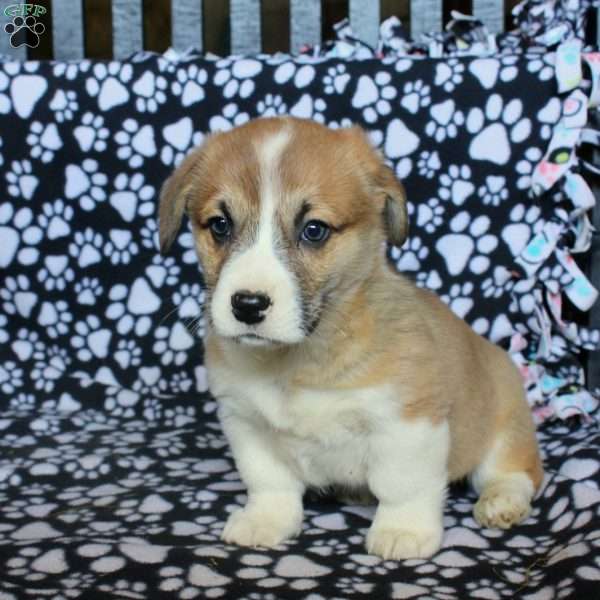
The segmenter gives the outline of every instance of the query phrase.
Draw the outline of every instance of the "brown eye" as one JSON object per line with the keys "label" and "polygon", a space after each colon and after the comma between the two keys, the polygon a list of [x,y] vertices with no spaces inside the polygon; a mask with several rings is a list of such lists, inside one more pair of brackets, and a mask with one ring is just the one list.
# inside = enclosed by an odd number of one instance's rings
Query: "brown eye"
{"label": "brown eye", "polygon": [[316,220],[311,220],[304,226],[300,238],[303,242],[314,245],[324,243],[330,234],[330,227],[324,222]]}
{"label": "brown eye", "polygon": [[207,224],[216,242],[223,243],[231,237],[232,229],[232,223],[226,216],[218,216],[210,219]]}

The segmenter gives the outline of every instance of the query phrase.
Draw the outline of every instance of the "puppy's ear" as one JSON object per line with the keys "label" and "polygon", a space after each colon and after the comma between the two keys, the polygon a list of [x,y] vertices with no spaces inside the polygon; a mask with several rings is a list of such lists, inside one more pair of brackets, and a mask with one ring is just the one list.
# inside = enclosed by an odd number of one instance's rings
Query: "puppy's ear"
{"label": "puppy's ear", "polygon": [[385,229],[389,243],[399,247],[403,245],[408,235],[408,218],[406,202],[406,196],[404,188],[390,167],[381,163],[378,171],[375,176],[375,185],[383,196],[384,200],[382,215]]}
{"label": "puppy's ear", "polygon": [[194,182],[194,172],[197,168],[202,158],[202,152],[200,148],[191,153],[164,183],[160,191],[159,208],[159,233],[160,251],[163,256],[167,253],[176,237],[184,214],[186,209],[190,191]]}

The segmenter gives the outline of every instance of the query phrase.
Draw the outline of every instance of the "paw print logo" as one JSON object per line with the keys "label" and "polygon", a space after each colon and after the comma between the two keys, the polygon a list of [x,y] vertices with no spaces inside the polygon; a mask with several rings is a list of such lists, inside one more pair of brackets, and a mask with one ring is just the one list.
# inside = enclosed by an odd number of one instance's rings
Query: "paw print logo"
{"label": "paw print logo", "polygon": [[498,245],[498,241],[495,235],[488,233],[491,223],[490,219],[483,214],[471,221],[468,211],[461,211],[450,221],[450,233],[443,236],[436,242],[436,249],[445,261],[448,272],[452,275],[457,275],[467,268],[474,274],[482,274],[490,267],[490,260],[487,255],[491,253]]}
{"label": "paw print logo", "polygon": [[395,261],[397,269],[402,272],[410,271],[414,272],[419,270],[422,262],[429,254],[429,249],[424,245],[420,237],[413,237],[404,244],[401,249],[395,247],[391,249],[390,254],[391,258]]}
{"label": "paw print logo", "polygon": [[475,186],[471,182],[471,168],[467,165],[451,165],[446,173],[442,174],[440,178],[441,187],[439,191],[440,198],[446,202],[451,202],[460,207],[475,190]]}
{"label": "paw print logo", "polygon": [[466,282],[463,284],[455,283],[450,288],[449,292],[441,296],[441,299],[449,306],[451,310],[461,318],[465,318],[466,316],[473,306],[474,302],[471,296],[475,286],[470,282]]}
{"label": "paw print logo", "polygon": [[4,28],[5,32],[10,35],[10,43],[13,48],[17,48],[24,45],[31,48],[38,48],[40,41],[40,36],[45,32],[45,27],[43,23],[39,22],[32,14],[26,17],[17,16],[13,18],[12,22],[6,24]]}
{"label": "paw print logo", "polygon": [[472,140],[469,147],[469,155],[476,160],[484,160],[499,165],[504,165],[508,163],[511,157],[511,143],[519,143],[527,139],[531,131],[531,122],[528,118],[522,117],[523,107],[521,100],[515,98],[504,105],[504,101],[499,94],[492,94],[486,103],[485,112],[477,107],[470,110],[467,118],[466,125],[468,131],[475,136]]}
{"label": "paw print logo", "polygon": [[458,127],[464,125],[464,115],[462,111],[456,110],[456,106],[453,100],[449,99],[441,103],[432,106],[430,110],[431,119],[427,124],[425,130],[426,134],[433,138],[438,142],[442,142],[447,138],[456,138],[458,131]]}
{"label": "paw print logo", "polygon": [[389,73],[381,71],[377,73],[374,78],[363,74],[359,79],[356,90],[352,99],[352,106],[358,109],[362,109],[364,120],[369,123],[374,123],[377,119],[379,115],[388,115],[391,111],[391,106],[389,101],[395,99],[397,94],[394,86],[390,85],[391,77]]}

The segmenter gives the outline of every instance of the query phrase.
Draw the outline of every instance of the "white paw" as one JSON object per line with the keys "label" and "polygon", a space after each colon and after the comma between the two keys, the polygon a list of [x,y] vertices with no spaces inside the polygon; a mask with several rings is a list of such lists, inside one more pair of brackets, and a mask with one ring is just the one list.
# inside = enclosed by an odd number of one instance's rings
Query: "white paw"
{"label": "white paw", "polygon": [[474,507],[474,516],[481,526],[492,528],[498,528],[507,529],[516,524],[524,520],[529,514],[531,510],[529,496],[512,487],[505,487],[498,485],[484,490],[481,496]]}
{"label": "white paw", "polygon": [[286,515],[269,513],[261,510],[244,508],[237,511],[230,515],[220,538],[225,542],[242,546],[261,547],[270,548],[276,546],[284,540],[296,535],[301,530],[301,519],[294,514]]}
{"label": "white paw", "polygon": [[427,558],[433,555],[441,546],[443,532],[441,528],[424,530],[404,528],[391,528],[371,527],[368,532],[366,542],[367,551],[386,559],[398,560],[416,558]]}

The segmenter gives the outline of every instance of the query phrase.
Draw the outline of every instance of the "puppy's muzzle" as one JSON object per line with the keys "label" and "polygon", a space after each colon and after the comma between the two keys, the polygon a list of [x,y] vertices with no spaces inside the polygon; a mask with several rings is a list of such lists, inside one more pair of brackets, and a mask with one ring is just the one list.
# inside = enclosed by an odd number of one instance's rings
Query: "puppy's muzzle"
{"label": "puppy's muzzle", "polygon": [[265,317],[265,312],[272,303],[270,297],[265,294],[246,291],[238,291],[231,297],[232,311],[235,318],[239,321],[249,325],[257,324],[263,321]]}

